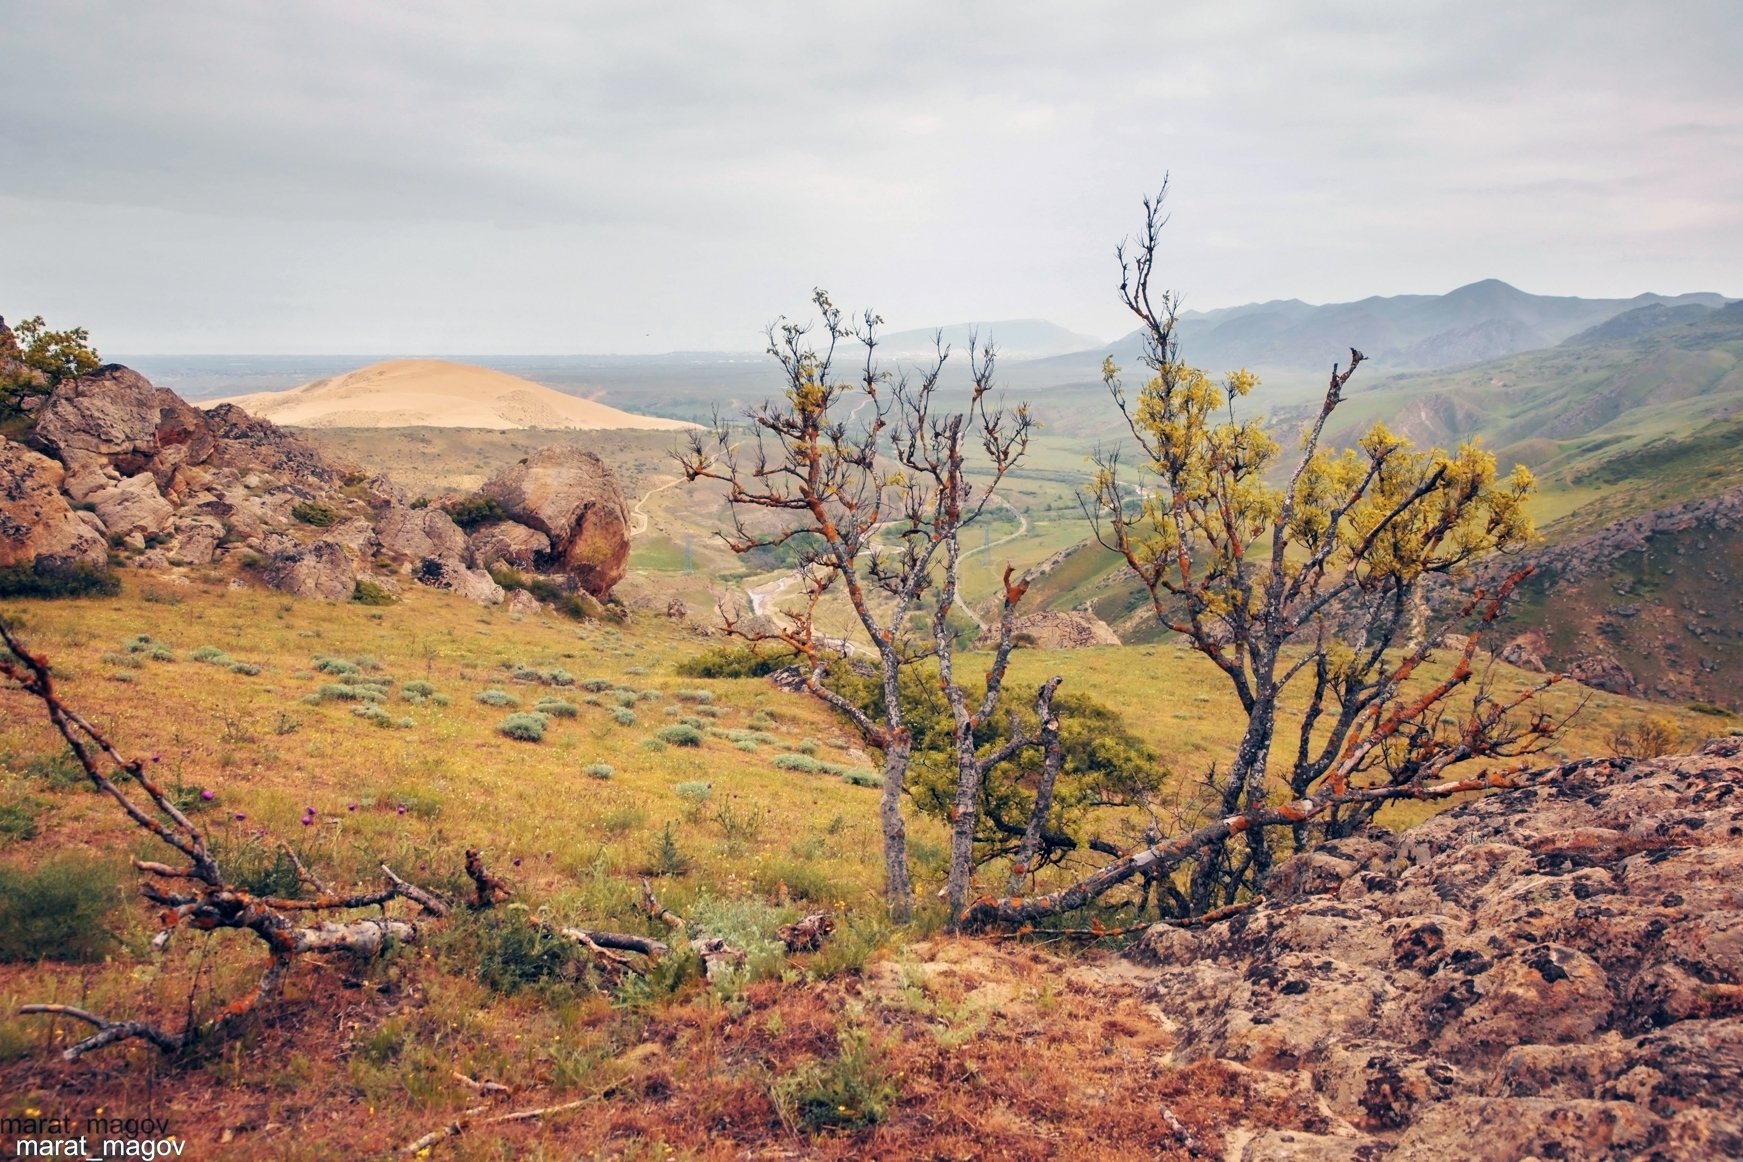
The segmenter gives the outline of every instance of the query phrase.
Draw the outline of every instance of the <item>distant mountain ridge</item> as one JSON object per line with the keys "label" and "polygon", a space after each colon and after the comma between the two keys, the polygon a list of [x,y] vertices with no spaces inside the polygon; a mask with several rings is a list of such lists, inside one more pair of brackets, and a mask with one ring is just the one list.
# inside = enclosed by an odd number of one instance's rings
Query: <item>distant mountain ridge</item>
{"label": "distant mountain ridge", "polygon": [[[1245,367],[1286,380],[1325,373],[1354,346],[1370,359],[1362,378],[1477,363],[1556,345],[1625,313],[1647,307],[1712,309],[1730,301],[1717,293],[1703,292],[1670,296],[1647,292],[1624,300],[1532,295],[1497,279],[1486,279],[1440,295],[1374,296],[1353,302],[1316,305],[1293,299],[1182,313],[1177,330],[1183,360],[1216,372]],[[1121,367],[1135,367],[1141,352],[1140,335],[1134,331],[1109,345],[1030,362],[1020,373],[1024,385],[1057,382],[1084,382],[1097,378],[1102,359],[1110,354]]]}

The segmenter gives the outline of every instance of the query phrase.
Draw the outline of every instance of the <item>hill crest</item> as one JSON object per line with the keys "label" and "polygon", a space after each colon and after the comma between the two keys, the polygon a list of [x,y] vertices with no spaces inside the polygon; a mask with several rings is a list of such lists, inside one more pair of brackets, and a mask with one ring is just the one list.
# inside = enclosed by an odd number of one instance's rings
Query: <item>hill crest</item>
{"label": "hill crest", "polygon": [[530,380],[485,367],[437,359],[396,359],[376,363],[336,376],[315,380],[292,389],[236,396],[204,403],[205,408],[229,403],[282,426],[311,428],[434,427],[504,430],[533,428],[587,430],[614,429],[679,429],[693,426],[682,421],[633,414],[592,400],[566,394]]}

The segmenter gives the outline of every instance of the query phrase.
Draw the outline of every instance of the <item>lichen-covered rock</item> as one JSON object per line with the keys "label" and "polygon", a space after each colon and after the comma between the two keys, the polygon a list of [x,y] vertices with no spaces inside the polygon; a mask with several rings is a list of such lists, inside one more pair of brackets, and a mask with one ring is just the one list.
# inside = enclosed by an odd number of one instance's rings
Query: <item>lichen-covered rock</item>
{"label": "lichen-covered rock", "polygon": [[1569,764],[1541,784],[1472,802],[1397,836],[1374,834],[1343,840],[1280,865],[1259,908],[1203,930],[1153,927],[1137,954],[1161,966],[1153,996],[1179,1032],[1178,1061],[1214,1057],[1280,1073],[1306,1072],[1346,1136],[1314,1146],[1314,1158],[1368,1135],[1378,1158],[1743,1157],[1743,738],[1727,738],[1694,755],[1643,763],[1612,759]]}
{"label": "lichen-covered rock", "polygon": [[416,579],[426,585],[450,591],[481,604],[492,605],[501,604],[505,598],[504,590],[485,571],[469,568],[457,558],[430,557],[420,562],[415,571]]}
{"label": "lichen-covered rock", "polygon": [[552,541],[545,533],[515,521],[494,521],[476,527],[465,539],[466,558],[473,567],[487,569],[498,564],[505,564],[519,570],[536,570],[552,553]]}
{"label": "lichen-covered rock", "polygon": [[354,595],[357,576],[350,552],[343,545],[327,540],[318,540],[313,543],[284,552],[271,561],[265,571],[266,580],[275,588],[294,595],[330,599],[348,599]]}
{"label": "lichen-covered rock", "polygon": [[100,568],[106,561],[107,546],[102,535],[73,510],[61,492],[62,470],[60,464],[13,441],[0,439],[0,566],[29,563],[40,560],[55,566],[85,565]]}
{"label": "lichen-covered rock", "polygon": [[177,565],[196,566],[211,564],[224,534],[224,528],[218,520],[204,516],[185,516],[177,518],[174,526],[176,541],[169,554],[170,562]]}
{"label": "lichen-covered rock", "polygon": [[416,562],[428,557],[457,557],[463,552],[467,538],[444,510],[433,506],[415,509],[402,505],[391,505],[379,514],[376,524],[376,534],[384,552],[409,562]]}
{"label": "lichen-covered rock", "polygon": [[81,455],[103,459],[125,477],[149,471],[160,486],[167,486],[181,465],[205,463],[215,448],[214,434],[204,415],[171,392],[157,388],[136,371],[111,363],[92,373],[57,385],[40,411],[33,434],[34,440],[62,462],[72,463]]}
{"label": "lichen-covered rock", "polygon": [[89,495],[87,501],[110,532],[137,533],[148,536],[165,532],[175,515],[175,509],[160,493],[155,479],[150,473],[142,472]]}
{"label": "lichen-covered rock", "polygon": [[497,501],[513,520],[546,534],[552,542],[552,566],[566,573],[590,594],[603,600],[624,576],[628,561],[630,520],[627,503],[615,476],[598,456],[579,448],[546,448],[498,473],[483,485],[482,494]]}

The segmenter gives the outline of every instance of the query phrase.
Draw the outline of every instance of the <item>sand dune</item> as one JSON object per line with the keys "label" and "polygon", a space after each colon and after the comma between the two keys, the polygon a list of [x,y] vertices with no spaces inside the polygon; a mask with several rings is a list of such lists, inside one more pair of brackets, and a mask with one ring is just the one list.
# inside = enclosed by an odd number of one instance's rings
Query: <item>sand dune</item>
{"label": "sand dune", "polygon": [[525,428],[584,429],[676,429],[694,426],[677,420],[637,415],[564,393],[512,375],[487,368],[440,360],[405,359],[379,362],[339,376],[313,381],[291,390],[235,396],[201,405],[235,404],[251,414],[285,426],[313,428],[349,428],[422,426],[505,430]]}

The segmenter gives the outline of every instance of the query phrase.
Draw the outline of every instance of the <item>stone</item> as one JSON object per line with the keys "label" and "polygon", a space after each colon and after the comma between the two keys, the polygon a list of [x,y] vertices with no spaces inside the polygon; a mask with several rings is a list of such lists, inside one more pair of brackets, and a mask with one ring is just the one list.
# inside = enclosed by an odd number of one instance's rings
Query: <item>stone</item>
{"label": "stone", "polygon": [[[1177,1064],[1212,1058],[1287,1077],[1306,1075],[1329,1115],[1374,1138],[1360,1157],[1420,1158],[1743,1157],[1743,932],[1743,738],[1722,738],[1693,754],[1645,762],[1623,759],[1568,762],[1541,784],[1474,800],[1397,836],[1374,830],[1283,861],[1265,886],[1265,903],[1202,930],[1158,924],[1147,932],[1133,955],[1159,967],[1150,992],[1180,1036],[1172,1055]],[[1308,1141],[1298,1153],[1276,1131],[1251,1139],[1245,1157],[1338,1157],[1352,1139]]]}
{"label": "stone", "polygon": [[89,374],[57,385],[40,411],[32,438],[64,463],[81,453],[104,459],[125,477],[149,471],[160,486],[167,486],[179,465],[204,463],[215,449],[214,434],[204,415],[172,392],[156,388],[143,375],[121,365],[108,364]]}
{"label": "stone", "polygon": [[536,570],[549,560],[553,542],[545,533],[516,521],[493,521],[474,528],[465,538],[466,558],[474,568],[488,569],[496,564],[505,564],[519,570]]}
{"label": "stone", "polygon": [[11,440],[0,440],[0,566],[41,562],[60,567],[82,566],[101,567],[107,563],[107,545],[100,527],[92,528],[93,514],[75,512],[60,491],[63,469],[54,461]]}
{"label": "stone", "polygon": [[458,557],[466,548],[466,537],[445,511],[434,506],[417,509],[395,504],[381,512],[376,521],[376,534],[384,553],[414,563],[428,557]]}
{"label": "stone", "polygon": [[545,534],[553,542],[551,567],[567,574],[592,596],[604,600],[624,575],[628,561],[630,518],[624,495],[613,473],[597,455],[577,448],[546,448],[493,476],[481,489],[483,495],[497,501],[513,520]]}
{"label": "stone", "polygon": [[317,540],[311,544],[284,553],[268,564],[265,573],[266,581],[275,588],[294,595],[338,600],[349,599],[355,591],[357,576],[350,553],[344,545],[325,540]]}
{"label": "stone", "polygon": [[97,515],[111,532],[136,533],[149,537],[166,531],[175,514],[175,509],[160,493],[155,479],[150,473],[142,472],[118,482],[110,487],[90,494],[88,500]]}
{"label": "stone", "polygon": [[429,557],[420,562],[414,573],[417,580],[432,587],[447,590],[482,604],[493,605],[502,603],[505,598],[504,590],[485,571],[469,568],[456,557]]}
{"label": "stone", "polygon": [[506,609],[511,616],[520,617],[541,614],[545,607],[530,593],[523,589],[516,589],[509,592],[506,601]]}
{"label": "stone", "polygon": [[224,534],[223,525],[213,517],[178,517],[175,523],[176,541],[169,554],[172,564],[199,566],[211,564]]}

